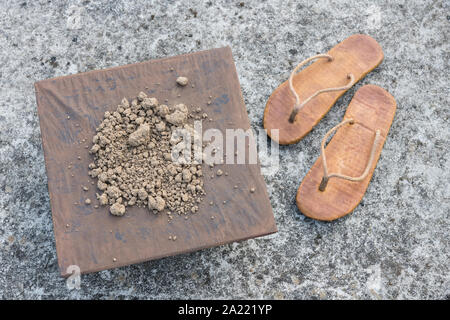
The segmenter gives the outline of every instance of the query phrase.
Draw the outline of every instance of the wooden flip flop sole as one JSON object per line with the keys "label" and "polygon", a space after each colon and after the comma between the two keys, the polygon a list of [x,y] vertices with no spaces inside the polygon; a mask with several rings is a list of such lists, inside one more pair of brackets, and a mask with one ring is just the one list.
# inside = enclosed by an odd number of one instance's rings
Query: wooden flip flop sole
{"label": "wooden flip flop sole", "polygon": [[339,128],[325,149],[327,166],[330,172],[351,176],[359,176],[366,168],[373,144],[376,130],[380,130],[379,141],[375,150],[374,158],[368,175],[361,181],[357,182],[331,177],[325,191],[319,191],[319,186],[324,175],[324,170],[321,157],[319,157],[305,177],[298,190],[296,200],[299,210],[305,215],[313,219],[329,221],[342,217],[353,211],[363,198],[372,176],[394,117],[396,109],[396,103],[394,99],[386,90],[374,85],[366,85],[357,91],[347,109],[343,120],[353,119],[355,124],[348,124]]}
{"label": "wooden flip flop sole", "polygon": [[[356,83],[381,63],[384,55],[380,45],[370,36],[358,34],[351,36],[338,44],[327,53],[333,57],[332,61],[325,59],[318,60],[294,76],[293,81],[293,86],[302,102],[319,90],[327,88],[344,86],[348,81],[347,74],[353,74]],[[289,87],[289,83],[285,80],[272,94],[269,98],[264,111],[263,125],[271,138],[271,129],[279,129],[279,139],[278,143],[283,145],[296,143],[304,137],[319,122],[346,90],[323,93],[315,97],[304,106],[297,114],[293,123],[288,121],[296,100]]]}

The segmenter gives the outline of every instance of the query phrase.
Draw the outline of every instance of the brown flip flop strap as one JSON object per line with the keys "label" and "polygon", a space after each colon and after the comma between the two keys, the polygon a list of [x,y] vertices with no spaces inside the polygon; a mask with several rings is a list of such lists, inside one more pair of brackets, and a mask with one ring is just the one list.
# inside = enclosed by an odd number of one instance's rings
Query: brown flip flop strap
{"label": "brown flip flop strap", "polygon": [[291,91],[296,98],[296,102],[289,118],[289,122],[293,123],[297,114],[308,102],[319,94],[327,92],[344,90],[348,89],[353,85],[354,81],[354,77],[351,73],[347,75],[347,78],[351,80],[349,82],[347,85],[340,87],[328,88],[319,90],[305,100],[304,102],[300,103],[300,99],[297,93],[294,88],[292,83],[294,75],[296,74],[299,69],[309,62],[315,59],[322,58],[327,58],[329,62],[333,61],[333,56],[326,54],[320,54],[311,57],[303,61],[296,66],[291,73],[289,79],[289,86]]}
{"label": "brown flip flop strap", "polygon": [[319,190],[324,192],[330,178],[334,177],[356,182],[365,179],[369,173],[371,167],[375,157],[375,154],[380,136],[380,130],[376,130],[376,132],[372,148],[368,162],[366,167],[362,175],[358,177],[352,177],[336,173],[328,174],[328,170],[326,161],[325,148],[325,144],[328,138],[331,134],[342,126],[348,123],[352,125],[355,123],[353,119],[346,119],[336,126],[331,129],[327,133],[324,137],[321,144],[321,154],[323,165],[324,171],[324,175],[320,184]]}

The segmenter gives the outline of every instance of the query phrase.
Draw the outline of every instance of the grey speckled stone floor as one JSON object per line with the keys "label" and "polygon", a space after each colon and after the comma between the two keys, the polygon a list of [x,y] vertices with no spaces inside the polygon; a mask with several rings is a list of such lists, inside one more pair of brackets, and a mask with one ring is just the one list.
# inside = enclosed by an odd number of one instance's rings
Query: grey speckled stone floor
{"label": "grey speckled stone floor", "polygon": [[[450,191],[449,116],[449,51],[450,1],[444,1],[210,1],[163,1],[156,3],[141,1],[39,1],[1,1],[0,38],[0,298],[173,298],[380,299],[450,298],[449,208]],[[325,51],[352,33],[368,33],[378,40],[385,52],[385,61],[338,102],[313,132],[298,144],[281,148],[281,170],[265,174],[279,230],[275,235],[161,260],[83,276],[80,290],[69,291],[58,272],[43,156],[33,83],[41,79],[228,45],[232,48],[249,116],[255,129],[260,127],[265,103],[272,90],[286,78],[295,63],[314,54]],[[317,157],[320,138],[331,127],[339,122],[356,89],[367,82],[382,86],[394,95],[398,103],[397,113],[373,179],[361,204],[351,215],[332,223],[321,223],[306,218],[297,211],[294,199],[298,185]]]}

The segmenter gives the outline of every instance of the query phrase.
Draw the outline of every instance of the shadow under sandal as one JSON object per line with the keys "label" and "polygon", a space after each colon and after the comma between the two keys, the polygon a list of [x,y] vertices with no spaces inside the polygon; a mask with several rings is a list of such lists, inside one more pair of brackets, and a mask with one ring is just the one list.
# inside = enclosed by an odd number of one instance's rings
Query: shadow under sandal
{"label": "shadow under sandal", "polygon": [[[393,120],[396,109],[396,103],[393,97],[386,90],[374,85],[366,85],[359,89],[355,94],[347,109],[342,122],[330,130],[325,136],[321,145],[321,155],[306,175],[297,192],[296,200],[299,210],[305,215],[313,219],[329,221],[342,217],[353,211],[363,198],[381,153],[386,138]],[[325,150],[325,144],[328,138],[333,132],[336,132],[331,140]]]}
{"label": "shadow under sandal", "polygon": [[[263,125],[270,137],[283,145],[296,143],[304,137],[324,116],[341,96],[352,86],[381,63],[384,56],[380,46],[372,37],[365,35],[357,34],[349,37],[335,46],[326,54],[320,54],[309,58],[300,63],[292,72],[289,79],[280,85],[269,98],[264,111]],[[299,69],[311,61],[318,60],[297,74]],[[278,140],[276,135],[272,136],[272,129],[278,129]]]}

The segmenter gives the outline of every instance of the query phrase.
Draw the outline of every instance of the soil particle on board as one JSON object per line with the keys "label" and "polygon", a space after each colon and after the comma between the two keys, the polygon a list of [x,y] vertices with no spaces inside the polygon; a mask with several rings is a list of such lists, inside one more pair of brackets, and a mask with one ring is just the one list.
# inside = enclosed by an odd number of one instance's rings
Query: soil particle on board
{"label": "soil particle on board", "polygon": [[152,196],[148,196],[148,205],[149,209],[151,209],[159,211],[163,211],[166,205],[166,203],[164,199],[162,197],[158,196],[157,195],[154,199]]}
{"label": "soil particle on board", "polygon": [[179,214],[195,213],[198,209],[197,203],[201,202],[204,194],[203,185],[203,177],[201,166],[197,163],[174,162],[171,155],[172,147],[180,143],[188,143],[171,135],[178,129],[184,129],[194,137],[190,143],[195,143],[196,133],[189,121],[192,117],[187,106],[181,103],[171,106],[160,104],[156,98],[147,96],[143,91],[130,101],[124,98],[115,110],[105,112],[103,120],[98,127],[92,140],[93,144],[89,152],[94,155],[94,160],[89,166],[89,175],[93,178],[97,178],[97,187],[101,192],[97,196],[100,205],[109,205],[111,214],[117,216],[124,216],[127,207],[133,206],[146,207],[155,214],[166,209]]}
{"label": "soil particle on board", "polygon": [[125,213],[125,206],[122,204],[118,202],[117,202],[113,204],[112,204],[110,208],[110,212],[112,215],[119,216],[123,216]]}
{"label": "soil particle on board", "polygon": [[135,147],[140,145],[148,141],[150,136],[150,126],[147,124],[140,124],[140,125],[137,130],[131,133],[128,138],[128,142],[130,145]]}
{"label": "soil particle on board", "polygon": [[186,86],[188,83],[188,78],[186,77],[181,76],[177,78],[176,81],[178,85],[182,86]]}

